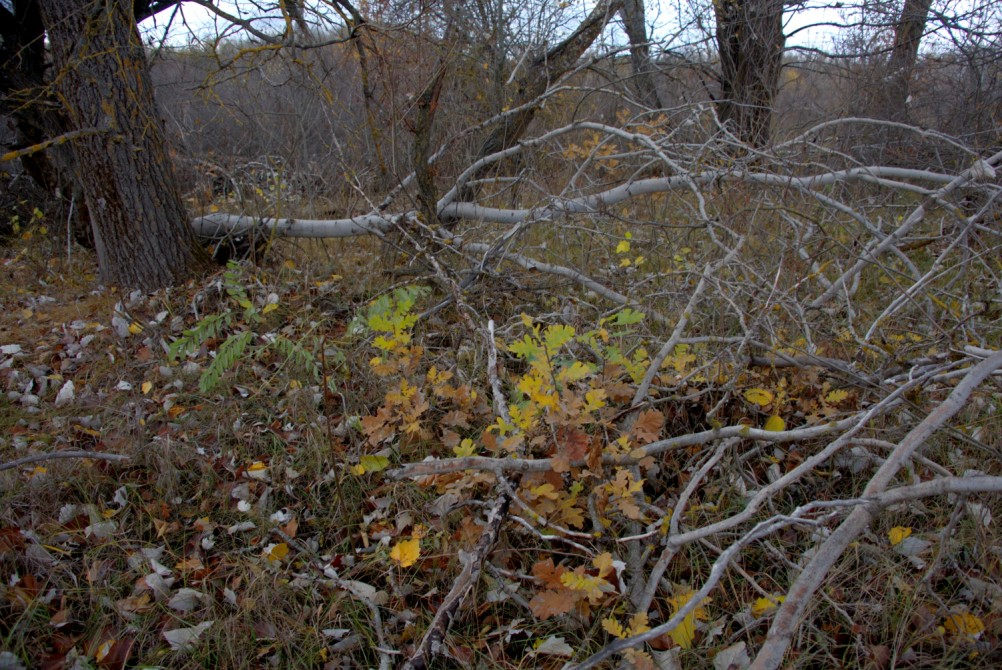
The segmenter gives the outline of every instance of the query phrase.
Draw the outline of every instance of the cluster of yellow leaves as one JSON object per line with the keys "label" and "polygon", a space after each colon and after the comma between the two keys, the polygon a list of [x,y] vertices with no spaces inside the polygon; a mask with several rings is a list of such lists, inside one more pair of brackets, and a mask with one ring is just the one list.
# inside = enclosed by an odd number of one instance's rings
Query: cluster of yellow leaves
{"label": "cluster of yellow leaves", "polygon": [[[649,631],[650,627],[647,614],[642,612],[633,615],[625,627],[613,616],[602,620],[602,627],[609,634],[619,639],[625,639]],[[640,670],[656,670],[657,666],[646,652],[636,649],[628,649],[622,653],[628,666]]]}
{"label": "cluster of yellow leaves", "polygon": [[588,132],[581,142],[569,145],[563,151],[563,157],[569,160],[588,159],[597,161],[602,171],[613,173],[619,164],[619,160],[612,157],[618,150],[616,144],[607,137],[597,131]]}
{"label": "cluster of yellow leaves", "polygon": [[373,416],[363,417],[361,421],[363,431],[373,446],[393,438],[399,430],[411,439],[429,439],[431,434],[421,423],[422,415],[429,409],[430,405],[423,391],[406,379],[401,379],[396,387],[387,392],[384,403]]}
{"label": "cluster of yellow leaves", "polygon": [[[562,349],[576,338],[576,332],[573,327],[565,325],[554,325],[543,329],[523,313],[523,324],[530,330],[521,339],[508,345],[508,350],[528,363],[530,369],[515,384],[524,397],[524,402],[513,404],[510,409],[513,426],[506,426],[500,418],[495,425],[496,430],[503,435],[515,429],[528,433],[535,429],[546,416],[551,422],[569,414],[578,414],[579,406],[567,407],[567,403],[574,405],[572,387],[594,375],[596,366],[573,359],[558,360]],[[591,393],[585,395],[589,413],[604,406],[604,396],[595,389],[591,389]]]}
{"label": "cluster of yellow leaves", "polygon": [[[786,430],[787,426],[782,414],[793,407],[804,414],[808,424],[816,424],[838,414],[841,406],[852,398],[852,392],[842,389],[832,389],[829,381],[821,382],[817,378],[815,372],[792,383],[785,377],[781,377],[775,384],[772,390],[761,387],[753,387],[745,390],[743,396],[746,402],[768,414],[762,425],[763,429],[776,432]],[[799,397],[791,395],[798,391]]]}
{"label": "cluster of yellow leaves", "polygon": [[632,233],[626,232],[623,240],[619,241],[615,249],[616,254],[620,256],[619,267],[623,268],[628,267],[641,267],[646,261],[646,257],[639,255],[631,259],[628,255],[631,250]]}
{"label": "cluster of yellow leaves", "polygon": [[625,627],[614,617],[609,617],[602,620],[602,626],[605,631],[616,638],[623,639],[637,635],[650,630],[648,615],[642,612],[633,615],[630,619]]}
{"label": "cluster of yellow leaves", "polygon": [[584,515],[581,505],[580,494],[584,487],[580,481],[575,481],[566,492],[556,488],[553,483],[547,482],[533,486],[523,487],[520,491],[520,496],[536,515],[538,520],[574,528],[581,528],[584,524]]}
{"label": "cluster of yellow leaves", "polygon": [[643,513],[638,503],[637,497],[643,497],[642,491],[644,480],[634,481],[632,473],[627,468],[617,468],[615,476],[612,480],[604,484],[602,488],[616,508],[627,518],[633,520],[643,520]]}

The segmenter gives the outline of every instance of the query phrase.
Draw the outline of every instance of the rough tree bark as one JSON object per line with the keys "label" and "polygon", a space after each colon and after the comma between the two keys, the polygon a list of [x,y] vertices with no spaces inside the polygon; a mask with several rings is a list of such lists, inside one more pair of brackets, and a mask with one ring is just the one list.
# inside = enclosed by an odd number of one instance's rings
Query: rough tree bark
{"label": "rough tree bark", "polygon": [[658,109],[664,106],[657,89],[653,74],[654,66],[650,56],[649,38],[647,32],[645,4],[643,0],[623,0],[620,12],[624,29],[630,42],[630,48],[632,72],[632,87],[639,102],[649,108]]}
{"label": "rough tree bark", "polygon": [[89,211],[103,280],[120,286],[153,289],[182,281],[208,261],[190,228],[169,157],[164,126],[156,111],[146,57],[136,26],[136,15],[132,5],[111,0],[39,0],[40,13],[47,30],[55,70],[53,87],[71,131],[94,128],[101,132],[76,139],[73,144],[77,176]]}
{"label": "rough tree bark", "polygon": [[882,92],[878,114],[890,120],[907,122],[909,115],[907,102],[910,91],[910,84],[917,59],[919,45],[925,29],[932,0],[905,0],[900,16],[895,26],[893,46],[888,63],[887,80]]}
{"label": "rough tree bark", "polygon": [[760,147],[767,145],[770,139],[774,97],[777,91],[785,41],[782,23],[784,0],[720,0],[714,3],[717,42],[720,61],[720,94],[716,102],[717,112],[721,121],[730,127],[737,137],[751,146]]}
{"label": "rough tree bark", "polygon": [[[8,115],[13,122],[15,134],[13,149],[24,149],[66,134],[68,130],[66,119],[46,89],[46,56],[44,28],[37,0],[14,0],[10,10],[0,5],[0,113]],[[59,142],[46,150],[28,153],[20,159],[25,172],[47,193],[58,198],[62,207],[71,210],[73,232],[78,242],[88,247],[93,247],[89,217],[76,185],[72,147]],[[57,214],[62,218],[66,215],[65,211]]]}

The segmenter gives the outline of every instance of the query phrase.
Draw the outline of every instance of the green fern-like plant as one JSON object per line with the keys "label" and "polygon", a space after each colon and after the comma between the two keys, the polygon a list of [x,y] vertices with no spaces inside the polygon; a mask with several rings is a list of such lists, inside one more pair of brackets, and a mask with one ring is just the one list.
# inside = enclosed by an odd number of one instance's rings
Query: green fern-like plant
{"label": "green fern-like plant", "polygon": [[308,373],[313,381],[320,378],[320,365],[313,353],[298,343],[284,336],[277,336],[269,342],[267,346],[274,350],[281,356],[297,368]]}
{"label": "green fern-like plant", "polygon": [[168,357],[172,362],[198,349],[208,341],[219,337],[230,325],[233,317],[232,312],[227,311],[221,313],[207,316],[197,323],[195,327],[184,331],[182,335],[168,346]]}
{"label": "green fern-like plant", "polygon": [[223,374],[233,368],[244,352],[254,336],[253,331],[243,331],[231,335],[220,345],[212,362],[205,370],[199,379],[199,388],[202,393],[208,392],[216,386]]}
{"label": "green fern-like plant", "polygon": [[[201,392],[206,393],[214,389],[226,373],[235,368],[239,360],[245,356],[259,358],[270,350],[275,351],[296,369],[305,373],[311,382],[316,382],[320,377],[321,372],[319,363],[310,349],[280,333],[258,337],[256,330],[262,323],[266,314],[277,306],[270,304],[261,309],[255,304],[243,283],[243,268],[231,260],[223,274],[223,289],[230,300],[219,313],[206,315],[192,328],[184,331],[180,337],[168,346],[168,357],[173,362],[199,349],[208,342],[226,337],[216,350],[213,360],[200,376],[199,387]],[[234,307],[243,309],[238,320]],[[237,329],[237,323],[241,323],[245,327]]]}

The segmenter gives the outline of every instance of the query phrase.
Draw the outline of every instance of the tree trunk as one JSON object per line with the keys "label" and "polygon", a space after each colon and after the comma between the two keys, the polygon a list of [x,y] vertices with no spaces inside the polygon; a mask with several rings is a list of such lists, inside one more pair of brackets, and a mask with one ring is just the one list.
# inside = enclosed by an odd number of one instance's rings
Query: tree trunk
{"label": "tree trunk", "polygon": [[[609,20],[620,9],[622,0],[604,0],[596,5],[575,31],[556,46],[532,58],[525,64],[521,73],[515,80],[509,104],[511,108],[523,108],[505,117],[488,136],[481,147],[477,158],[481,158],[514,146],[527,131],[539,108],[540,98],[550,85],[571,69],[602,32]],[[464,185],[460,190],[459,200],[473,201],[477,194],[477,189]],[[473,179],[479,178],[484,173],[478,173]]]}
{"label": "tree trunk", "polygon": [[923,35],[932,0],[905,0],[898,22],[895,26],[894,41],[888,65],[888,76],[883,92],[882,109],[877,111],[887,119],[898,121],[907,121],[909,116],[907,102],[910,91],[910,85],[921,39]]}
{"label": "tree trunk", "polygon": [[208,262],[190,227],[168,153],[164,126],[156,111],[146,56],[137,29],[132,5],[114,0],[39,0],[55,66],[54,88],[72,130],[97,129],[101,132],[75,140],[73,146],[79,180],[90,216],[103,281],[126,287],[153,289],[180,282]]}
{"label": "tree trunk", "polygon": [[784,4],[783,0],[718,0],[714,5],[717,41],[720,61],[720,94],[716,102],[718,117],[744,142],[755,147],[765,146],[770,140],[774,98],[777,91],[785,41],[782,21]]}
{"label": "tree trunk", "polygon": [[639,102],[650,109],[658,109],[664,106],[660,98],[653,75],[654,69],[650,56],[650,51],[648,40],[645,6],[643,0],[624,0],[620,12],[623,22],[624,29],[629,39],[633,79],[632,86]]}
{"label": "tree trunk", "polygon": [[[67,121],[48,92],[45,79],[46,69],[45,33],[37,0],[14,0],[11,13],[0,5],[0,113],[8,115],[14,121],[15,148],[26,148],[68,133]],[[75,177],[73,150],[68,144],[59,143],[44,151],[29,153],[20,159],[25,172],[51,197],[56,197],[63,211],[55,213],[58,218],[65,218],[70,209],[73,233],[78,242],[89,248],[94,248],[86,206],[80,199]]]}

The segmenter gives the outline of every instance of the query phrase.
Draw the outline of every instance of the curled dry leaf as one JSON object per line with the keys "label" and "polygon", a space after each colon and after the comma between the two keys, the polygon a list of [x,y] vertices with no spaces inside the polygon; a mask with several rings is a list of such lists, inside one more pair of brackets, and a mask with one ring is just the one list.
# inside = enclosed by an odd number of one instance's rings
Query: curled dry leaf
{"label": "curled dry leaf", "polygon": [[181,628],[163,632],[163,636],[174,651],[188,651],[195,648],[201,635],[213,625],[214,621],[211,620],[200,623],[193,627]]}

